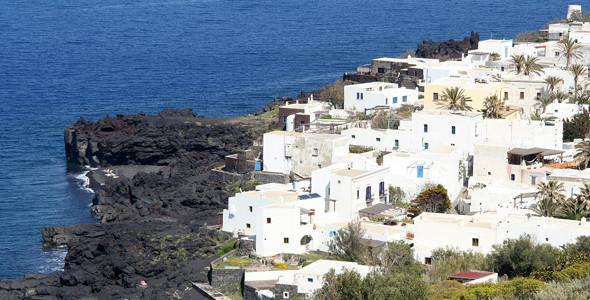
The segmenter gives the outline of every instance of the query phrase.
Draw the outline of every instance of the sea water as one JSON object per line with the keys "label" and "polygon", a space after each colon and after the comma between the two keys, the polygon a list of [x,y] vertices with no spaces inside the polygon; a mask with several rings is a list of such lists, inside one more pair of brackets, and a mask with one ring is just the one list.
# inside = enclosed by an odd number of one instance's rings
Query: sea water
{"label": "sea water", "polygon": [[480,33],[481,38],[510,39],[520,32],[538,29],[554,17],[564,17],[571,1],[435,0],[362,1],[314,0],[289,1],[169,0],[90,0],[16,1],[0,0],[0,278],[20,278],[25,274],[55,272],[62,268],[66,249],[42,248],[41,230],[46,226],[94,222],[89,207],[93,194],[83,187],[85,181],[78,171],[68,171],[64,157],[63,128],[81,117],[94,120],[109,115],[143,112],[153,114],[165,108],[193,108],[196,113],[210,117],[236,116],[255,111],[275,97],[286,95],[294,96],[302,90],[318,89],[377,57],[397,56],[424,40],[461,39],[473,30]]}

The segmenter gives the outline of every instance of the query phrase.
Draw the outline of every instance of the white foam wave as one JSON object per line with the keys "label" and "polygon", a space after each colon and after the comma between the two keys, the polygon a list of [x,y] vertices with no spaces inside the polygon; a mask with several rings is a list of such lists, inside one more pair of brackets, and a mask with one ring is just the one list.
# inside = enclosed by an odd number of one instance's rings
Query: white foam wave
{"label": "white foam wave", "polygon": [[65,258],[67,254],[67,247],[56,247],[49,251],[44,251],[45,260],[45,264],[44,264],[38,268],[38,272],[44,274],[56,272],[62,272],[65,264]]}
{"label": "white foam wave", "polygon": [[81,173],[75,174],[74,177],[79,185],[80,189],[82,189],[88,192],[93,193],[94,193],[94,189],[93,191],[89,186],[90,186],[90,180],[87,174],[90,170],[86,170]]}

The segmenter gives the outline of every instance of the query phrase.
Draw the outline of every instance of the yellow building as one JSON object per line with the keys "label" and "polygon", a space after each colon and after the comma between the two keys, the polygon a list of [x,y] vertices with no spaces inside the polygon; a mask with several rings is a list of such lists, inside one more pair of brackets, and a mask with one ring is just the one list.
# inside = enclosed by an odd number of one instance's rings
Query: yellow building
{"label": "yellow building", "polygon": [[473,108],[473,111],[483,110],[485,98],[495,94],[501,99],[503,87],[503,82],[486,80],[477,80],[473,78],[463,77],[448,77],[438,79],[426,85],[424,95],[424,109],[440,109],[440,106],[444,104],[442,97],[445,88],[458,87],[464,90],[464,95],[472,100],[466,103]]}

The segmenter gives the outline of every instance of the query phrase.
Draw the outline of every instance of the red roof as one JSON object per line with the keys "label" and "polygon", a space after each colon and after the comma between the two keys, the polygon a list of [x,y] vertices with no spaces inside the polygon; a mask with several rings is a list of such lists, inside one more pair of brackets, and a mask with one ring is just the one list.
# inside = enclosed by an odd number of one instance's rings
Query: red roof
{"label": "red roof", "polygon": [[482,272],[464,271],[466,272],[461,272],[450,275],[449,278],[471,279],[473,280],[478,279],[494,274],[495,273],[487,272]]}

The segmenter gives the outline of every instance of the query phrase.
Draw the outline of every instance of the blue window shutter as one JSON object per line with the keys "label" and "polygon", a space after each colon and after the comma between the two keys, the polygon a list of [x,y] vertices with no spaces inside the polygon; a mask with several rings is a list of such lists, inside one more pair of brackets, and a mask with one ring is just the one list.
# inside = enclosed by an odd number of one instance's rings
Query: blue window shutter
{"label": "blue window shutter", "polygon": [[423,166],[418,166],[417,169],[417,177],[419,178],[423,178]]}

